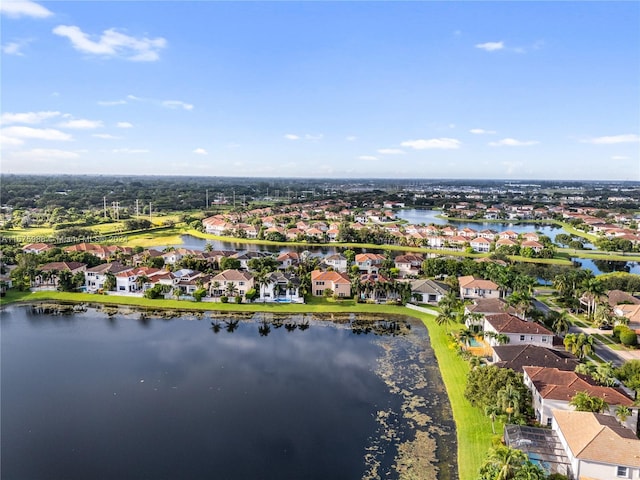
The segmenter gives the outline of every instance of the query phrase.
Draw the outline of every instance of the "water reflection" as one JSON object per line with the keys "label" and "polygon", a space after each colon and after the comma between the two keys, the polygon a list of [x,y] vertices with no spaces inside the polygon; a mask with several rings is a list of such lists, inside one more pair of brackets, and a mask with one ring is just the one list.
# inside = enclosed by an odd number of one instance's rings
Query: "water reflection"
{"label": "water reflection", "polygon": [[374,471],[382,478],[400,478],[395,466],[406,442],[419,442],[421,451],[437,455],[415,478],[455,479],[455,431],[448,402],[423,325],[402,317],[339,315],[323,320],[320,315],[222,314],[188,314],[172,320],[158,312],[141,312],[126,307],[110,314],[93,310],[66,315],[43,313],[43,309],[11,307],[3,311],[1,343],[2,390],[1,435],[12,442],[3,442],[3,478],[111,479],[115,478],[198,479],[210,477],[241,480],[249,478],[362,479]]}

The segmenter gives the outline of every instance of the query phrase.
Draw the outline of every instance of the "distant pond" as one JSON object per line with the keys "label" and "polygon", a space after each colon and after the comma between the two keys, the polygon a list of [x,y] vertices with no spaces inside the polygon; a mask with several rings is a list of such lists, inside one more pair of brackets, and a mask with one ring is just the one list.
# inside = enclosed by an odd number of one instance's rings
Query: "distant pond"
{"label": "distant pond", "polygon": [[455,430],[450,407],[426,330],[420,322],[408,317],[362,317],[348,314],[322,318],[314,315],[276,316],[261,313],[242,316],[212,313],[167,318],[166,314],[143,314],[132,309],[92,310],[62,316],[42,307],[12,306],[1,311],[2,479],[197,479],[298,479],[339,480],[399,478],[413,465],[414,479],[457,479]]}

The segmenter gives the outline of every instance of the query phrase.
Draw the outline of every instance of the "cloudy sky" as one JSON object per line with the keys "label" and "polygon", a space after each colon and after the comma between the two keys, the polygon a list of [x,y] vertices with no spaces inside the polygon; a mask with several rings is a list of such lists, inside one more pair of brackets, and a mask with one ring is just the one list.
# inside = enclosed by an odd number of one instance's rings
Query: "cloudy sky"
{"label": "cloudy sky", "polygon": [[89,1],[41,2],[1,0],[2,173],[94,173],[240,176],[430,178],[582,179],[640,180],[640,2],[337,2]]}

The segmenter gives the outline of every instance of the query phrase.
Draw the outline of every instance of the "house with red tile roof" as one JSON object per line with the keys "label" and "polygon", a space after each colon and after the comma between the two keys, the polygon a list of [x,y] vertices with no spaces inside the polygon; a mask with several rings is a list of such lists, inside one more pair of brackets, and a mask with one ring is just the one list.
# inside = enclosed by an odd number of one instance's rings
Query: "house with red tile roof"
{"label": "house with red tile roof", "polygon": [[495,335],[503,334],[507,336],[510,341],[506,342],[510,345],[528,344],[548,347],[552,347],[554,334],[549,330],[543,326],[535,322],[525,321],[515,316],[508,313],[485,315],[483,327],[485,334],[489,332],[493,334],[488,339],[491,346],[499,345]]}
{"label": "house with red tile roof", "polygon": [[31,253],[38,254],[43,253],[53,248],[53,244],[43,243],[30,243],[22,247],[22,251],[25,253]]}
{"label": "house with red tile roof", "polygon": [[473,276],[458,277],[460,289],[460,297],[463,299],[488,298],[500,298],[500,293],[498,285],[491,281],[477,278]]}
{"label": "house with red tile roof", "polygon": [[323,272],[319,270],[315,270],[311,272],[311,292],[313,296],[324,296],[326,289],[330,289],[336,297],[351,297],[351,282],[347,274],[335,271],[331,271]]}
{"label": "house with red tile roof", "polygon": [[573,397],[580,392],[585,392],[590,395],[605,400],[609,406],[609,414],[615,418],[615,410],[617,406],[626,406],[632,411],[632,415],[624,421],[624,425],[636,432],[638,422],[638,406],[634,406],[634,400],[620,388],[601,386],[588,376],[569,371],[564,371],[556,368],[524,366],[524,382],[532,394],[533,406],[537,419],[541,424],[551,426],[553,417],[552,410],[574,410],[573,406],[569,405]]}

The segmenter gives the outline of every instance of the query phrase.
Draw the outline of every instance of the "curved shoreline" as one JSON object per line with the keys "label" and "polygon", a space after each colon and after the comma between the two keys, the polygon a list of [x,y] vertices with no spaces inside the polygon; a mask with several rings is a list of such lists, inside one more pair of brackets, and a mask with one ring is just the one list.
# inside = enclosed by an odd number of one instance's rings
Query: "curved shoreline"
{"label": "curved shoreline", "polygon": [[416,318],[422,322],[427,329],[430,341],[450,403],[456,428],[458,473],[460,480],[471,480],[475,478],[490,446],[492,437],[490,421],[468,402],[464,396],[468,363],[458,356],[453,349],[449,348],[449,338],[445,327],[439,326],[434,322],[434,316],[412,310],[403,306],[359,304],[352,302],[279,305],[263,304],[229,304],[172,300],[152,300],[136,297],[124,297],[78,293],[70,293],[50,291],[44,291],[20,295],[13,299],[2,299],[1,306],[47,301],[72,303],[135,306],[157,310],[171,310],[189,312],[220,311],[245,313],[249,312],[296,313],[351,313],[404,315]]}

